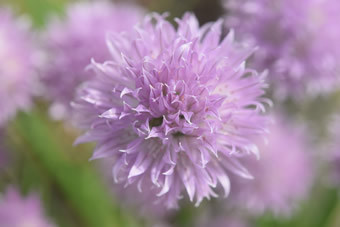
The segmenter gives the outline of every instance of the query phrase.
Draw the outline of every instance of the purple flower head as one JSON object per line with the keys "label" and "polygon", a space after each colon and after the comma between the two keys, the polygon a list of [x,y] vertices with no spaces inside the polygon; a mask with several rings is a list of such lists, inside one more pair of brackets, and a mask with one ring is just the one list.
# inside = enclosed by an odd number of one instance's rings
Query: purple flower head
{"label": "purple flower head", "polygon": [[253,70],[245,68],[245,61],[253,50],[234,44],[232,31],[221,41],[222,20],[199,27],[197,18],[188,12],[180,19],[176,19],[177,29],[167,21],[164,16],[153,14],[147,16],[142,24],[129,33],[118,35],[113,33],[107,42],[113,58],[102,64],[93,62],[91,68],[96,77],[85,85],[79,92],[74,105],[79,125],[88,131],[76,143],[93,141],[98,142],[92,159],[104,158],[112,156],[116,159],[113,169],[115,182],[122,182],[126,185],[136,184],[139,190],[152,190],[167,207],[176,207],[178,199],[182,198],[185,189],[191,201],[195,200],[197,205],[205,198],[218,195],[212,190],[219,185],[223,187],[226,195],[229,193],[229,180],[227,170],[246,178],[252,177],[238,161],[236,157],[244,155],[257,154],[257,147],[250,138],[255,135],[264,134],[266,130],[266,120],[261,113],[264,109],[263,102],[264,75],[259,75]]}
{"label": "purple flower head", "polygon": [[260,215],[264,212],[269,211],[273,212],[278,215],[289,215],[292,209],[296,205],[298,201],[306,197],[310,185],[312,180],[312,167],[310,150],[308,150],[306,139],[302,129],[295,128],[280,116],[276,116],[275,123],[271,128],[267,143],[263,142],[259,146],[261,157],[259,161],[255,161],[245,157],[242,162],[254,176],[254,180],[247,181],[237,178],[236,188],[232,188],[232,195],[237,205],[247,209],[253,214]]}
{"label": "purple flower head", "polygon": [[55,19],[49,24],[47,32],[44,37],[49,61],[46,65],[43,80],[46,87],[46,94],[54,103],[51,109],[53,115],[58,115],[57,110],[61,116],[67,114],[69,110],[69,104],[73,97],[76,89],[80,84],[92,76],[84,69],[89,63],[92,57],[97,61],[104,61],[110,57],[110,55],[105,43],[105,39],[107,31],[119,33],[131,29],[142,18],[143,12],[140,8],[130,5],[118,4],[114,5],[108,2],[100,2],[74,3],[67,10],[64,20]]}
{"label": "purple flower head", "polygon": [[26,227],[30,226],[39,227],[53,227],[54,225],[49,222],[44,215],[43,209],[42,209],[39,198],[35,195],[31,195],[26,198],[22,198],[18,192],[14,188],[9,188],[4,196],[0,198],[0,226],[9,227]]}
{"label": "purple flower head", "polygon": [[33,58],[33,48],[30,35],[28,31],[28,26],[27,21],[14,19],[14,18],[10,11],[5,9],[0,9],[0,111],[0,127],[4,125],[8,120],[14,116],[17,110],[25,110],[29,107],[31,103],[32,83],[34,75]]}
{"label": "purple flower head", "polygon": [[227,25],[235,28],[238,33],[242,34],[242,38],[260,47],[253,60],[250,66],[260,69],[268,68],[271,75],[270,79],[275,86],[275,91],[277,96],[282,98],[288,95],[298,95],[326,92],[333,89],[339,85],[339,74],[340,48],[338,44],[340,37],[340,29],[338,29],[338,22],[340,19],[340,2],[336,0],[304,0],[300,1],[290,0],[259,0],[255,1],[249,0],[230,0],[226,5],[229,12],[227,16]]}

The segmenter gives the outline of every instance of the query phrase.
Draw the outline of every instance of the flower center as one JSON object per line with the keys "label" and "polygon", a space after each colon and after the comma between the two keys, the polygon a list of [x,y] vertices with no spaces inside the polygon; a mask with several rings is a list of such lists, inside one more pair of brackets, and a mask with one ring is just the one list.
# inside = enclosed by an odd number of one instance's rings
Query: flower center
{"label": "flower center", "polygon": [[161,126],[163,122],[163,117],[158,117],[160,118],[154,118],[149,121],[149,127],[151,128]]}
{"label": "flower center", "polygon": [[181,132],[176,132],[171,135],[175,138],[178,138],[183,136],[186,135]]}

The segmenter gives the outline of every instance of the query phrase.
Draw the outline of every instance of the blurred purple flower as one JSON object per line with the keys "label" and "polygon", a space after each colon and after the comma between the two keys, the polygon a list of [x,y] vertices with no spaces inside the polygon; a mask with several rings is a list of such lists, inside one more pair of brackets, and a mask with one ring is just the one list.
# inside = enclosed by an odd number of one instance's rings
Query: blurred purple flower
{"label": "blurred purple flower", "polygon": [[80,84],[91,77],[91,74],[86,71],[85,67],[90,64],[91,57],[97,61],[104,61],[111,57],[105,43],[105,38],[108,31],[119,33],[131,29],[143,16],[144,11],[136,6],[123,4],[112,4],[105,1],[99,2],[73,3],[67,10],[65,20],[56,19],[52,20],[48,26],[48,30],[44,36],[48,61],[44,70],[43,80],[46,87],[46,96],[52,100],[54,105],[51,106],[52,116],[59,118],[63,118],[69,111],[69,104],[73,97],[76,89]]}
{"label": "blurred purple flower", "polygon": [[289,215],[292,210],[299,200],[303,199],[307,196],[308,190],[311,186],[313,169],[312,167],[311,152],[308,148],[306,138],[301,128],[295,128],[280,116],[276,116],[276,122],[272,125],[267,143],[264,140],[259,146],[261,157],[259,161],[250,160],[246,156],[241,162],[248,167],[249,171],[253,174],[254,178],[252,181],[247,181],[237,178],[233,185],[235,186],[231,191],[237,205],[247,209],[252,213],[256,215],[260,215],[266,211],[271,211],[278,215]]}
{"label": "blurred purple flower", "polygon": [[34,76],[33,49],[32,41],[29,33],[29,23],[23,19],[15,19],[10,11],[6,9],[0,9],[0,129],[9,120],[14,116],[17,110],[25,110],[29,108],[31,103],[31,98],[33,79]]}
{"label": "blurred purple flower", "polygon": [[226,196],[229,192],[229,183],[227,169],[245,178],[252,178],[247,170],[237,162],[236,157],[253,153],[257,154],[257,147],[250,138],[255,135],[264,134],[266,126],[266,118],[260,113],[264,110],[263,101],[264,75],[259,75],[253,70],[244,68],[244,61],[253,51],[248,48],[242,48],[233,43],[233,32],[221,41],[222,20],[199,27],[196,17],[188,13],[181,19],[176,19],[178,26],[177,30],[162,16],[155,14],[146,17],[143,23],[132,32],[120,35],[114,34],[109,38],[108,43],[113,59],[102,64],[92,62],[92,69],[96,77],[80,90],[74,105],[78,124],[88,132],[78,139],[77,143],[93,141],[98,142],[92,159],[104,158],[112,156],[117,158],[112,171],[116,182],[124,182],[127,186],[135,182],[139,190],[151,190],[160,197],[162,203],[168,207],[177,207],[177,200],[181,198],[185,188],[191,201],[195,200],[197,205],[205,198],[218,195],[212,190],[218,185],[223,186]]}
{"label": "blurred purple flower", "polygon": [[274,85],[276,94],[279,98],[283,98],[289,95],[296,98],[304,94],[316,94],[329,91],[339,86],[339,75],[340,47],[338,44],[340,37],[340,31],[338,23],[340,19],[340,2],[337,0],[304,0],[300,1],[292,0],[259,0],[255,1],[249,0],[232,0],[226,2],[226,6],[229,13],[227,15],[227,26],[235,28],[238,33],[242,35],[241,39],[246,40],[252,44],[260,47],[253,60],[250,65],[258,70],[262,70],[266,68],[270,70],[271,77],[269,78]]}
{"label": "blurred purple flower", "polygon": [[17,190],[13,188],[9,188],[4,196],[0,198],[0,226],[7,227],[26,227],[30,226],[39,227],[53,227],[54,225],[49,222],[45,216],[38,197],[34,195],[30,195],[30,196],[26,198],[22,198]]}

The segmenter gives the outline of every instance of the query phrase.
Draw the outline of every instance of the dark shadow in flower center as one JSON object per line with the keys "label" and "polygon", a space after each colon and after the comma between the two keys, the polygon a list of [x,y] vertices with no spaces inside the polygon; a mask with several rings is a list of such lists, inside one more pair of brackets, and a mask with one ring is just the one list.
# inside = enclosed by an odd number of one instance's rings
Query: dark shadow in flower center
{"label": "dark shadow in flower center", "polygon": [[178,138],[183,136],[186,135],[181,132],[176,132],[171,135],[175,138]]}
{"label": "dark shadow in flower center", "polygon": [[164,97],[166,96],[168,92],[167,93],[167,89],[166,86],[163,86],[162,89],[162,93]]}
{"label": "dark shadow in flower center", "polygon": [[160,118],[154,118],[149,121],[149,127],[151,128],[161,126],[163,122],[163,117],[158,117]]}

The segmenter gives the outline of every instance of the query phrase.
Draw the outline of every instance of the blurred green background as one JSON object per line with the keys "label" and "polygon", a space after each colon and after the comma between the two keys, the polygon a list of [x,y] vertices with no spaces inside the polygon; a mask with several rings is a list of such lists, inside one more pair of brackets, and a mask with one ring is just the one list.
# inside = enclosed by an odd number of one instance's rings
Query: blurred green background
{"label": "blurred green background", "polygon": [[[10,124],[7,131],[9,138],[5,143],[13,152],[8,156],[13,166],[3,168],[0,172],[0,186],[3,191],[8,184],[19,186],[24,194],[34,191],[38,191],[42,197],[47,213],[58,226],[65,227],[94,227],[151,226],[150,222],[147,218],[137,215],[137,212],[123,208],[111,194],[108,185],[95,167],[95,162],[87,162],[92,152],[93,145],[82,145],[74,147],[73,142],[78,134],[72,129],[59,122],[54,122],[49,119],[47,113],[47,104],[38,100],[34,110],[29,113],[20,113]],[[340,227],[340,207],[337,190],[327,187],[323,182],[323,178],[319,177],[310,197],[291,218],[276,218],[269,214],[252,221],[254,226],[263,227],[324,227]],[[193,11],[198,17],[201,23],[218,19],[223,13],[223,9],[219,0],[208,0],[204,1],[196,0],[141,0],[137,2],[151,11],[164,12],[170,12],[171,17],[181,16],[185,11]],[[50,12],[61,14],[69,0],[0,0],[0,6],[11,6],[15,12],[25,14],[31,17],[34,27],[42,30]],[[286,104],[291,114],[306,117],[312,127],[316,127],[322,138],[325,128],[319,128],[340,105],[334,105],[334,103],[340,103],[339,94],[335,94],[329,97],[310,101],[301,106],[288,101]],[[205,202],[198,209],[191,205],[185,205],[168,218],[171,226],[185,227],[194,226],[194,221],[207,206]],[[320,167],[322,176],[323,167]]]}

